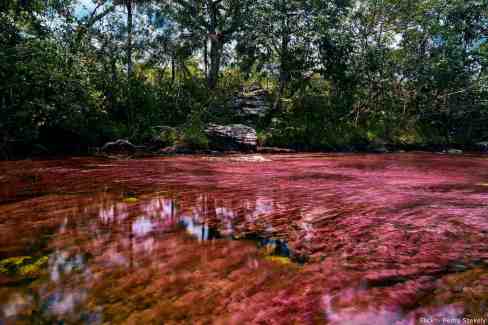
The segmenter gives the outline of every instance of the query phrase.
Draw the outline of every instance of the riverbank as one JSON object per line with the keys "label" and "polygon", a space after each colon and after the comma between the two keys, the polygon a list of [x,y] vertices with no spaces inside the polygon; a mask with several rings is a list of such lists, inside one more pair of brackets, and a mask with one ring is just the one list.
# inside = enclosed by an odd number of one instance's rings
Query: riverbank
{"label": "riverbank", "polygon": [[50,154],[22,155],[13,157],[4,161],[33,160],[52,160],[61,159],[72,156],[90,158],[90,157],[103,158],[113,158],[117,159],[124,158],[130,158],[134,159],[145,158],[170,157],[179,156],[225,156],[267,154],[287,155],[292,154],[300,155],[303,154],[387,154],[410,153],[426,153],[437,154],[460,155],[483,155],[487,153],[484,149],[474,146],[393,146],[389,146],[387,150],[353,150],[331,151],[316,150],[302,151],[288,148],[266,147],[259,147],[254,151],[231,151],[203,150],[184,148],[168,147],[161,151],[157,152],[141,149],[130,152],[121,152],[107,153],[101,152],[98,148],[89,152],[79,153],[75,155],[67,153],[55,154]]}

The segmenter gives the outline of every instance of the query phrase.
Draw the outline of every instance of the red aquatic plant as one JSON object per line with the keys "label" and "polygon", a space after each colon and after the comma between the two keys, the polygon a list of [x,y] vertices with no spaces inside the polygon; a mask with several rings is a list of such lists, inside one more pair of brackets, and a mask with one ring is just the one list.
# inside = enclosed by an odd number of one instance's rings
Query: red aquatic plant
{"label": "red aquatic plant", "polygon": [[383,155],[269,155],[260,160],[237,157],[179,157],[130,160],[78,159],[0,163],[0,259],[18,256],[49,256],[49,265],[41,278],[12,287],[12,279],[0,276],[0,320],[11,321],[32,320],[35,316],[47,320],[146,323],[248,323],[281,324],[297,323],[412,324],[425,317],[450,318],[474,317],[487,312],[488,288],[486,281],[488,253],[488,222],[486,218],[488,193],[488,160],[477,156],[450,156],[415,153]]}

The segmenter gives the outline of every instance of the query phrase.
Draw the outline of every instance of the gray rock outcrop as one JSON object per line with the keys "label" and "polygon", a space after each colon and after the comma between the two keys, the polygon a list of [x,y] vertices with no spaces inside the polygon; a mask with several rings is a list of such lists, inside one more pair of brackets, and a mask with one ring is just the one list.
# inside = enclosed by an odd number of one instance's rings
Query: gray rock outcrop
{"label": "gray rock outcrop", "polygon": [[269,96],[268,92],[264,89],[257,85],[246,88],[244,88],[241,92],[237,93],[233,100],[232,105],[237,115],[241,117],[250,118],[254,118],[254,119],[266,116],[269,112],[271,110],[271,106],[269,102]]}
{"label": "gray rock outcrop", "polygon": [[257,137],[256,130],[251,127],[240,124],[224,125],[210,124],[206,127],[205,132],[209,140],[209,147],[214,150],[231,151],[256,151],[257,143]]}
{"label": "gray rock outcrop", "polygon": [[134,154],[137,150],[139,148],[127,140],[121,139],[115,141],[106,143],[101,149],[101,152],[105,154]]}

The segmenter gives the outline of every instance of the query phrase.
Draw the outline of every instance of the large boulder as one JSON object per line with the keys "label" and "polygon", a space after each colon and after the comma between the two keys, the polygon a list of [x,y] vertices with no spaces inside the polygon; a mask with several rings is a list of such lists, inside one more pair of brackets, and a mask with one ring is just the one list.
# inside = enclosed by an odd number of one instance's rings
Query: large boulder
{"label": "large boulder", "polygon": [[105,154],[134,154],[137,150],[139,148],[127,140],[121,139],[115,141],[106,143],[101,149],[101,152]]}
{"label": "large boulder", "polygon": [[257,137],[256,130],[251,127],[240,124],[224,125],[210,124],[206,127],[205,132],[209,140],[209,147],[214,150],[231,151],[256,151],[257,143]]}

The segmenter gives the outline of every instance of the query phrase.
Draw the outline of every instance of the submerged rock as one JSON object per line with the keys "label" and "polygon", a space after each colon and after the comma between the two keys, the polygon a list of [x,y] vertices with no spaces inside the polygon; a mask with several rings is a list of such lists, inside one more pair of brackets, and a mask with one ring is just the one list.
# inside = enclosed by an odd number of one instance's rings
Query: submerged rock
{"label": "submerged rock", "polygon": [[272,256],[266,256],[265,259],[272,262],[285,265],[292,264],[292,262],[289,257],[279,256],[274,256],[270,255]]}
{"label": "submerged rock", "polygon": [[42,271],[48,262],[48,257],[44,256],[36,259],[30,256],[21,256],[17,257],[13,257],[5,259],[0,261],[0,274],[17,277],[30,279],[39,277]]}
{"label": "submerged rock", "polygon": [[32,258],[29,256],[22,256],[18,257],[13,257],[5,259],[0,261],[0,273],[5,274],[9,274],[14,273],[23,265],[29,262]]}
{"label": "submerged rock", "polygon": [[463,154],[463,151],[458,149],[448,149],[447,152],[449,154]]}
{"label": "submerged rock", "polygon": [[267,162],[271,161],[270,159],[266,159],[266,158],[260,155],[245,155],[247,156],[242,156],[234,157],[230,158],[231,161],[246,162]]}
{"label": "submerged rock", "polygon": [[257,152],[260,153],[277,154],[290,153],[294,153],[295,151],[291,149],[274,147],[257,147]]}
{"label": "submerged rock", "polygon": [[161,149],[159,152],[160,154],[165,155],[186,154],[192,154],[196,152],[192,149],[188,147],[179,145],[173,145],[175,146],[171,146]]}
{"label": "submerged rock", "polygon": [[205,130],[205,132],[209,140],[209,145],[210,149],[228,151],[234,150],[241,151],[256,151],[257,145],[257,137],[256,130],[251,127],[241,124],[223,125],[209,124]]}
{"label": "submerged rock", "polygon": [[139,200],[137,198],[133,197],[126,197],[128,198],[124,198],[123,202],[126,203],[132,204],[133,203],[137,203]]}

